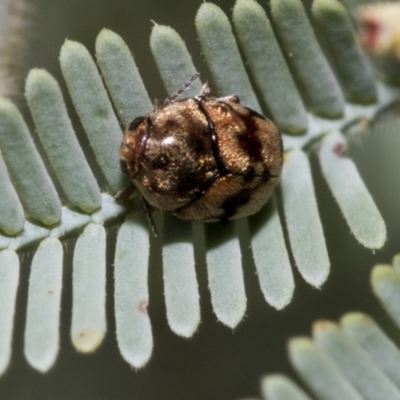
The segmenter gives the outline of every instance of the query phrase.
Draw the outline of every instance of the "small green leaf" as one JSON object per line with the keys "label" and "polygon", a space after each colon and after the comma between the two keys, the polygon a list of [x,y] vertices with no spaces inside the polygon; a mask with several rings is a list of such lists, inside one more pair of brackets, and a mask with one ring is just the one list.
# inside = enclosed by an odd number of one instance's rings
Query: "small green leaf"
{"label": "small green leaf", "polygon": [[242,319],[245,313],[247,300],[244,285],[240,246],[237,235],[236,226],[237,222],[233,220],[222,224],[206,224],[206,233],[207,251],[206,255],[209,287],[211,294],[211,299],[214,311],[218,319],[227,326],[234,328]]}
{"label": "small green leaf", "polygon": [[285,307],[292,299],[295,286],[289,256],[286,247],[281,224],[274,197],[272,198],[266,206],[259,212],[248,219],[249,223],[251,246],[260,286],[266,301],[272,306],[279,310]]}
{"label": "small green leaf", "polygon": [[4,99],[0,99],[0,146],[3,157],[16,190],[27,214],[31,217],[41,222],[46,225],[53,225],[60,221],[61,214],[61,203],[56,190],[37,150],[27,126],[16,106],[8,100]]}
{"label": "small green leaf", "polygon": [[320,400],[336,400],[340,399],[353,400],[363,400],[363,398],[336,365],[326,352],[319,347],[311,340],[307,338],[296,338],[289,341],[289,355],[291,363],[294,368],[309,388],[316,396]]}
{"label": "small green leaf", "polygon": [[227,17],[219,7],[211,3],[207,2],[202,4],[199,9],[196,16],[195,23],[203,54],[210,70],[219,95],[223,96],[232,95],[238,95],[242,104],[251,108],[256,111],[261,112],[260,106],[252,88],[250,81],[243,64],[236,41],[234,37],[231,25]]}
{"label": "small green leaf", "polygon": [[32,367],[42,372],[48,371],[54,363],[58,354],[59,348],[60,301],[61,301],[62,280],[63,262],[63,249],[59,239],[47,238],[40,245],[33,258],[30,272],[24,346],[24,353],[27,360]]}
{"label": "small green leaf", "polygon": [[192,223],[173,217],[165,216],[164,220],[164,224],[163,263],[163,268],[164,290],[168,323],[174,333],[184,337],[191,337],[196,330],[200,322],[200,310],[198,284],[196,276],[192,234],[191,229]]}
{"label": "small green leaf", "polygon": [[117,340],[119,349],[123,358],[131,365],[136,368],[143,367],[148,361],[151,355],[153,347],[153,339],[150,319],[148,313],[149,298],[148,287],[148,267],[150,247],[149,232],[143,213],[139,212],[127,216],[118,233],[115,255],[114,277],[115,281],[115,289],[114,296]]}
{"label": "small green leaf", "polygon": [[296,265],[304,279],[309,283],[319,288],[324,283],[328,276],[330,267],[330,263],[323,230],[318,210],[310,167],[307,155],[300,150],[294,150],[285,153],[285,159],[283,168],[281,185],[282,189],[284,210],[289,236],[291,246]]}
{"label": "small green leaf", "polygon": [[291,134],[300,134],[305,132],[307,128],[307,115],[301,98],[274,34],[271,24],[263,8],[255,0],[237,0],[233,12],[233,20],[238,39],[249,64],[253,76],[267,106],[272,115],[274,121],[283,132]]}
{"label": "small green leaf", "polygon": [[322,117],[331,118],[338,118],[342,116],[344,108],[344,100],[343,95],[335,77],[326,59],[321,50],[312,28],[305,12],[303,4],[300,0],[271,0],[271,7],[272,17],[287,57],[293,68],[294,72],[309,103],[311,110]]}
{"label": "small green leaf", "polygon": [[96,50],[96,59],[101,71],[103,78],[111,97],[118,115],[126,129],[132,120],[137,117],[146,114],[153,109],[153,105],[149,97],[131,52],[127,45],[121,37],[115,33],[107,29],[103,29],[97,37],[95,46]]}
{"label": "small green leaf", "polygon": [[20,261],[17,254],[11,250],[4,250],[0,252],[0,337],[0,377],[7,368],[9,364],[11,356],[13,331],[14,314],[16,307],[16,296],[19,280]]}
{"label": "small green leaf", "polygon": [[119,160],[119,151],[122,139],[122,132],[97,68],[89,52],[82,44],[67,40],[61,48],[60,59],[61,69],[74,105],[96,157],[98,163],[105,177],[110,190],[114,193],[126,186],[126,180],[120,169]]}
{"label": "small green leaf", "polygon": [[344,374],[363,396],[367,400],[385,399],[400,400],[400,393],[396,387],[387,377],[372,361],[362,349],[349,337],[342,332],[336,324],[326,321],[319,321],[314,324],[313,331],[314,340],[328,353],[341,369]]}
{"label": "small green leaf", "polygon": [[400,273],[390,265],[377,265],[373,270],[371,276],[371,282],[373,291],[376,296],[384,308],[397,325],[400,328]]}
{"label": "small green leaf", "polygon": [[263,396],[265,400],[312,400],[309,396],[292,381],[283,375],[270,375],[262,379],[261,385],[262,389]]}
{"label": "small green leaf", "polygon": [[[190,55],[186,47],[184,42],[175,30],[170,27],[161,25],[155,25],[152,30],[150,38],[150,47],[165,87],[169,96],[176,91],[189,79],[197,72]],[[200,79],[196,79],[178,98],[179,99],[195,96],[199,94],[202,86]]]}
{"label": "small green leaf", "polygon": [[67,111],[60,87],[54,78],[44,70],[34,69],[30,71],[26,83],[26,97],[39,137],[57,177],[69,202],[89,213],[100,207],[101,203],[101,197],[100,190],[77,139],[69,117]]}
{"label": "small green leaf", "polygon": [[344,6],[337,0],[314,0],[312,8],[312,12],[327,43],[330,51],[342,84],[342,88],[348,100],[357,103],[366,104],[375,102],[377,97],[377,93],[374,73],[369,62],[357,43],[355,34],[348,14]]}
{"label": "small green leaf", "polygon": [[400,390],[400,351],[396,344],[392,341],[372,318],[365,314],[352,312],[344,315],[341,319],[341,327],[347,335],[351,336],[363,350],[367,353],[370,358]]}
{"label": "small green leaf", "polygon": [[319,152],[319,158],[323,174],[352,232],[360,243],[366,247],[374,249],[378,249],[382,247],[386,240],[386,225],[375,203],[359,173],[353,161],[346,156],[347,146],[347,142],[343,135],[338,132],[334,132],[327,135],[323,138]]}
{"label": "small green leaf", "polygon": [[18,196],[12,183],[11,182],[7,169],[0,151],[0,184],[2,195],[1,193],[0,210],[0,227],[7,235],[14,235],[20,233],[23,228],[25,220],[24,210]]}
{"label": "small green leaf", "polygon": [[72,343],[77,350],[84,353],[95,351],[102,342],[106,332],[106,323],[105,302],[106,294],[105,290],[106,276],[106,236],[104,227],[98,224],[90,223],[76,242],[73,259],[73,295],[72,314],[71,335]]}

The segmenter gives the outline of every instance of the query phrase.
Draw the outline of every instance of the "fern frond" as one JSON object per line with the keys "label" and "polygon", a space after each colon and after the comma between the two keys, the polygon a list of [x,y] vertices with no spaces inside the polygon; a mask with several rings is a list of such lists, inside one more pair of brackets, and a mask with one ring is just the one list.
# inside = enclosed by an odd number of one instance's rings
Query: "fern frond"
{"label": "fern frond", "polygon": [[[312,338],[304,337],[293,338],[289,342],[288,351],[291,364],[300,377],[312,393],[320,400],[335,400],[339,398],[354,399],[400,399],[400,348],[371,317],[360,312],[351,312],[342,316],[338,324],[330,321],[316,321],[313,326],[312,333]],[[390,317],[400,328],[400,299],[399,295],[400,275],[398,268],[398,261],[400,257],[396,256],[393,261],[394,266],[386,265],[375,266],[371,274],[371,280],[373,291]],[[263,379],[261,389],[265,399],[272,400],[289,400],[308,399],[307,395],[293,382],[284,376],[280,375],[270,375]]]}
{"label": "fern frond", "polygon": [[[50,367],[56,356],[58,320],[56,316],[59,276],[49,276],[49,281],[35,279],[46,266],[42,261],[42,251],[54,255],[59,265],[59,238],[79,236],[74,252],[72,342],[79,351],[92,352],[101,342],[106,332],[105,307],[105,238],[104,223],[118,223],[127,214],[118,236],[115,257],[115,309],[118,343],[123,357],[134,367],[144,366],[151,354],[153,342],[147,308],[149,301],[147,282],[150,235],[136,204],[120,205],[111,197],[127,183],[120,170],[118,153],[122,135],[121,124],[127,126],[130,120],[151,110],[151,102],[129,49],[117,34],[104,29],[96,40],[97,66],[87,49],[81,43],[66,41],[60,53],[61,69],[74,105],[106,183],[101,191],[77,142],[58,84],[46,71],[32,70],[26,83],[26,96],[43,147],[67,200],[64,206],[34,144],[24,120],[14,105],[7,100],[0,100],[0,146],[9,176],[0,162],[0,178],[8,199],[0,209],[7,217],[0,217],[0,227],[5,234],[0,236],[0,266],[10,284],[0,318],[6,320],[4,333],[0,328],[0,360],[6,369],[11,346],[12,306],[15,296],[15,276],[9,270],[15,267],[15,252],[41,244],[32,264],[32,283],[29,293],[28,318],[25,353],[33,367],[43,371]],[[328,33],[339,32],[345,39],[342,45],[336,41],[329,43],[330,55],[335,61],[340,82],[320,48],[300,0],[271,1],[271,14],[279,39],[275,37],[265,12],[254,0],[238,0],[234,10],[233,23],[262,99],[284,135],[285,161],[282,179],[283,207],[294,259],[303,278],[313,286],[320,287],[328,277],[330,264],[316,198],[306,148],[317,142],[323,172],[352,232],[364,246],[374,249],[382,247],[386,239],[385,224],[353,162],[345,157],[346,140],[339,132],[359,118],[372,118],[381,110],[400,98],[400,90],[384,85],[372,78],[369,66],[358,48],[346,13],[336,0],[315,1],[314,12]],[[279,214],[274,199],[261,212],[247,220],[233,221],[226,224],[191,224],[163,217],[163,272],[168,323],[179,336],[191,337],[200,322],[199,298],[194,263],[195,231],[205,236],[208,279],[214,312],[220,321],[233,329],[242,319],[246,310],[246,297],[241,256],[241,239],[246,236],[250,242],[261,288],[267,303],[280,310],[292,300],[294,281]],[[261,112],[264,107],[257,97],[245,67],[229,20],[219,7],[205,2],[199,9],[195,23],[204,55],[219,95],[237,94],[245,105]],[[197,70],[184,43],[173,29],[156,24],[151,35],[150,46],[166,89],[171,93]],[[48,310],[53,317],[48,325],[41,326],[39,309]],[[13,187],[18,195],[27,218],[22,227],[22,212]],[[45,295],[50,290],[55,292],[51,303]],[[349,63],[355,63],[360,73],[356,75]],[[190,90],[197,91],[201,83],[197,82]]]}

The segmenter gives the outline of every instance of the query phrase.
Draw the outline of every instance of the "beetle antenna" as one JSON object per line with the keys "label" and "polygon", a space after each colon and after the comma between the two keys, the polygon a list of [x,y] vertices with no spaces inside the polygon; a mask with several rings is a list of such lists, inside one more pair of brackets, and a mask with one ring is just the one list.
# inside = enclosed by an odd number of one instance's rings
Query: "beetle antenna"
{"label": "beetle antenna", "polygon": [[143,196],[141,196],[144,207],[149,224],[152,232],[155,238],[159,237],[158,236],[158,233],[155,225],[152,212],[152,208],[151,206]]}
{"label": "beetle antenna", "polygon": [[162,106],[165,106],[173,101],[181,94],[189,88],[194,81],[198,78],[200,74],[198,73],[196,73],[181,87],[175,92],[173,93],[163,102]]}

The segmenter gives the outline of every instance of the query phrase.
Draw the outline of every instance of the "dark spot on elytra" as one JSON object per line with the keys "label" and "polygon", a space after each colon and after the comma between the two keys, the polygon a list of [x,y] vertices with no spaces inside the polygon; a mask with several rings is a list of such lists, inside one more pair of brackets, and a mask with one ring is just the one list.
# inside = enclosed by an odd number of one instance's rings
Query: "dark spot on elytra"
{"label": "dark spot on elytra", "polygon": [[187,192],[190,191],[191,188],[192,190],[193,184],[190,180],[183,179],[179,181],[177,185],[176,190],[179,195],[182,195]]}
{"label": "dark spot on elytra", "polygon": [[270,178],[277,178],[280,176],[278,175],[272,175],[270,171],[266,165],[264,165],[264,169],[262,175],[262,180],[263,182],[267,182]]}
{"label": "dark spot on elytra", "polygon": [[204,138],[197,134],[192,132],[188,134],[187,141],[188,148],[196,154],[200,156],[201,156],[207,153],[207,143],[205,143],[205,138]]}
{"label": "dark spot on elytra", "polygon": [[220,219],[222,220],[226,220],[230,218],[235,215],[238,211],[238,209],[246,204],[247,204],[251,197],[252,193],[251,191],[243,191],[234,196],[230,197],[224,201],[221,207],[224,211],[224,213],[221,217]]}
{"label": "dark spot on elytra", "polygon": [[176,129],[180,124],[174,119],[168,119],[163,122],[163,128],[167,130],[167,131],[171,131]]}
{"label": "dark spot on elytra", "polygon": [[193,173],[189,173],[184,176],[180,177],[176,190],[181,194],[183,194],[196,189],[200,187],[202,185],[203,181],[203,175],[198,173],[197,171]]}
{"label": "dark spot on elytra", "polygon": [[166,167],[169,163],[170,160],[169,159],[167,155],[163,153],[159,154],[151,161],[151,167],[154,169],[162,169]]}
{"label": "dark spot on elytra", "polygon": [[224,174],[221,175],[220,172],[216,172],[213,176],[204,182],[197,188],[195,193],[192,199],[186,204],[185,205],[174,210],[174,212],[178,211],[190,206],[196,202],[203,197],[213,184],[215,182],[222,176],[224,176]]}
{"label": "dark spot on elytra", "polygon": [[267,167],[264,164],[264,168],[262,173],[256,173],[255,169],[251,166],[247,167],[247,169],[243,172],[234,172],[233,175],[242,177],[244,182],[244,183],[248,183],[252,182],[255,178],[259,179],[262,182],[266,182],[271,178],[276,178],[280,176],[278,175],[272,175]]}
{"label": "dark spot on elytra", "polygon": [[140,116],[134,119],[134,120],[130,122],[128,129],[130,131],[135,131],[141,123],[143,123],[146,119],[146,117],[142,116]]}
{"label": "dark spot on elytra", "polygon": [[250,182],[254,179],[255,175],[255,171],[253,167],[251,166],[249,166],[245,172],[243,178],[246,183]]}
{"label": "dark spot on elytra", "polygon": [[252,117],[242,117],[242,121],[243,121],[246,127],[246,132],[241,132],[238,136],[238,144],[249,157],[252,161],[259,162],[263,162],[262,150],[262,146],[261,142],[256,133],[258,129],[258,127]]}

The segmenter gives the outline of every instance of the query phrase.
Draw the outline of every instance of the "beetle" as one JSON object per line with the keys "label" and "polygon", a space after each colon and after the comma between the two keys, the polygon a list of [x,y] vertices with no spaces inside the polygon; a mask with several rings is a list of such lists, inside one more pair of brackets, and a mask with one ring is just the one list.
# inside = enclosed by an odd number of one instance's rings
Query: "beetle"
{"label": "beetle", "polygon": [[273,122],[257,112],[242,105],[236,95],[219,98],[212,97],[210,86],[206,82],[197,96],[181,100],[176,98],[187,89],[198,76],[196,74],[160,105],[146,115],[135,118],[130,124],[124,135],[120,152],[121,170],[131,178],[131,185],[117,194],[116,199],[123,200],[128,198],[134,190],[138,190],[148,208],[155,208],[189,221],[198,220],[209,222],[221,221],[249,216],[260,210],[266,203],[280,180],[283,158],[283,149],[281,135]]}

